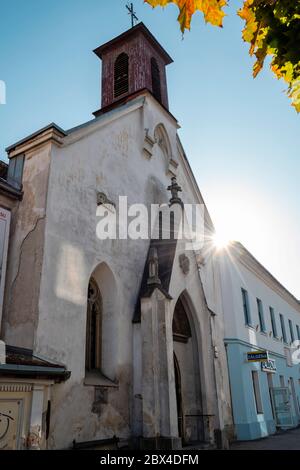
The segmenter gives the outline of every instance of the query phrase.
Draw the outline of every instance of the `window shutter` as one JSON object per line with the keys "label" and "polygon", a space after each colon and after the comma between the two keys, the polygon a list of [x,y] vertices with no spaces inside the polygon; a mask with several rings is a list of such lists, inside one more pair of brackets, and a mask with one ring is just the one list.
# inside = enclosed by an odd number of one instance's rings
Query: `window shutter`
{"label": "window shutter", "polygon": [[152,88],[153,94],[158,101],[160,102],[162,101],[161,96],[161,87],[160,72],[158,64],[155,58],[151,58],[151,64],[152,84]]}
{"label": "window shutter", "polygon": [[123,53],[118,56],[116,60],[114,68],[114,97],[116,98],[126,93],[128,93],[129,89],[129,59],[127,54]]}

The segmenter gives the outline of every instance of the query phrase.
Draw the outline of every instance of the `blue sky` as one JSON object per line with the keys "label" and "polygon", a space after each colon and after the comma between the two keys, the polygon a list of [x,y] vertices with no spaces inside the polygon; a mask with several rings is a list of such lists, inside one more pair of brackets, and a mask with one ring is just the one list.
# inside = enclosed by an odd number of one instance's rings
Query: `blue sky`
{"label": "blue sky", "polygon": [[[291,106],[284,92],[284,85],[273,78],[268,68],[254,81],[251,75],[252,59],[248,56],[247,47],[241,40],[242,21],[236,16],[235,11],[242,1],[232,0],[222,30],[205,24],[200,13],[193,19],[191,32],[182,40],[177,21],[177,10],[175,6],[153,10],[141,0],[135,0],[135,9],[140,19],[145,23],[174,59],[174,63],[168,69],[170,110],[178,119],[182,127],[180,135],[199,185],[217,229],[231,238],[239,240],[295,295],[300,299],[300,219],[299,215],[300,199],[299,183],[300,169],[299,146],[299,130],[300,118]],[[5,147],[53,121],[67,129],[91,119],[91,113],[100,107],[100,62],[91,50],[124,31],[131,25],[125,9],[126,0],[0,0],[0,79],[7,83],[7,105],[0,105],[0,158],[5,159]]]}

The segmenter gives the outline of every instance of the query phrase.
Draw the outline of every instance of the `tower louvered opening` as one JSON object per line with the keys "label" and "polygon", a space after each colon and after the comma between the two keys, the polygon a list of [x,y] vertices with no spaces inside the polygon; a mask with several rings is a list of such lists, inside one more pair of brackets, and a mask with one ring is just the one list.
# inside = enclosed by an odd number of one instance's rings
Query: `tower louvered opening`
{"label": "tower louvered opening", "polygon": [[116,60],[114,68],[114,97],[116,98],[126,93],[128,93],[129,89],[129,59],[127,54],[123,53],[118,56]]}
{"label": "tower louvered opening", "polygon": [[161,94],[161,85],[160,72],[158,64],[155,58],[151,58],[151,64],[152,84],[152,88],[153,94],[158,101],[160,102],[162,101]]}

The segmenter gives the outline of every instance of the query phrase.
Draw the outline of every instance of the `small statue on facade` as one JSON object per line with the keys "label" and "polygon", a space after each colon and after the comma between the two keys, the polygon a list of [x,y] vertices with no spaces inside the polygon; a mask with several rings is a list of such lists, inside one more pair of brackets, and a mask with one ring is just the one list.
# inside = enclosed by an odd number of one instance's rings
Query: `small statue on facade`
{"label": "small statue on facade", "polygon": [[161,282],[159,278],[159,265],[157,249],[153,247],[153,248],[150,249],[148,261],[149,265],[149,276],[147,284],[150,286],[151,285],[161,285]]}

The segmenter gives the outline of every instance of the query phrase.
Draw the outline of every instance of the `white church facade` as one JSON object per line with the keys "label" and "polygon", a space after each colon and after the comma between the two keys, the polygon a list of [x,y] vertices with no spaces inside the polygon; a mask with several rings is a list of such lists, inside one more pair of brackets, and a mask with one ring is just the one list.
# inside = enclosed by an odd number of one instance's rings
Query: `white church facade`
{"label": "white church facade", "polygon": [[[166,74],[166,66],[173,61],[144,25],[140,24],[94,51],[102,60],[102,107],[91,122],[65,132],[53,123],[7,149],[10,162],[10,181],[16,192],[16,201],[13,206],[12,223],[0,336],[7,347],[0,368],[0,413],[7,417],[0,441],[0,448],[18,448],[65,449],[91,442],[100,447],[119,445],[148,449],[169,449],[201,443],[226,447],[233,434],[229,384],[224,343],[224,324],[218,266],[205,244],[201,251],[186,250],[183,241],[172,239],[136,239],[120,236],[125,227],[118,226],[119,237],[102,240],[96,234],[98,208],[119,209],[120,197],[126,197],[128,205],[141,204],[150,209],[153,204],[170,204],[169,189],[181,187],[183,203],[202,205],[205,240],[209,240],[214,229],[177,133],[179,124],[169,110]],[[171,204],[181,206],[181,200],[172,199]]]}

